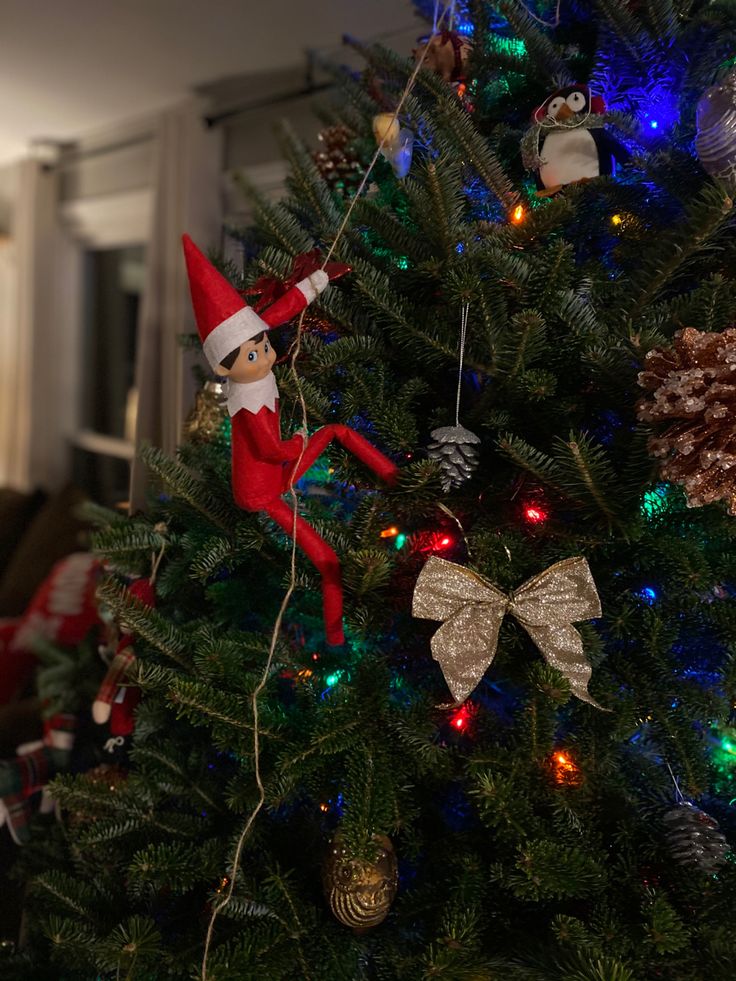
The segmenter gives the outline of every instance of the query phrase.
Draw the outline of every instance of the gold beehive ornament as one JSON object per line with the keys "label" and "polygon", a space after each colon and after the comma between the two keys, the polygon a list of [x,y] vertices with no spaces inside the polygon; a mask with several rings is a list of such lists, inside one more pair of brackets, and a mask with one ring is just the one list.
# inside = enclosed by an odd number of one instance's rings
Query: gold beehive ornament
{"label": "gold beehive ornament", "polygon": [[184,438],[189,441],[209,442],[217,437],[221,427],[227,416],[227,405],[226,384],[221,380],[208,380],[196,394],[194,407],[186,420],[184,427]]}
{"label": "gold beehive ornament", "polygon": [[346,926],[361,929],[378,926],[386,917],[398,890],[398,868],[396,854],[390,839],[384,835],[373,835],[375,854],[373,861],[352,857],[338,834],[333,840],[323,871],[323,883],[326,899],[335,918]]}

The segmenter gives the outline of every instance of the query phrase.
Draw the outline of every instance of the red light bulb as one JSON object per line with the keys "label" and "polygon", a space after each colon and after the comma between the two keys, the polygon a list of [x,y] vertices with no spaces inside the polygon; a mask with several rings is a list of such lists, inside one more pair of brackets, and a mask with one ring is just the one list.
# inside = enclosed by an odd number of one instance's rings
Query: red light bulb
{"label": "red light bulb", "polygon": [[469,722],[470,714],[467,705],[463,704],[457,712],[451,717],[450,722],[451,726],[459,731],[464,730]]}
{"label": "red light bulb", "polygon": [[524,514],[525,520],[531,524],[540,524],[545,522],[548,518],[548,512],[539,506],[535,505],[529,505],[524,508]]}

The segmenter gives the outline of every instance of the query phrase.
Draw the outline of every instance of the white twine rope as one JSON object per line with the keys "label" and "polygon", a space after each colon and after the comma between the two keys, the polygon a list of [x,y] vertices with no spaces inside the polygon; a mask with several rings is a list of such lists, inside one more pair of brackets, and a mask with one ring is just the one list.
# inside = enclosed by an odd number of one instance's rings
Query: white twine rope
{"label": "white twine rope", "polygon": [[457,0],[452,0],[450,11],[449,26],[449,30],[452,31],[454,27],[455,16],[456,4]]}
{"label": "white twine rope", "polygon": [[455,423],[456,427],[460,427],[459,417],[459,413],[461,398],[461,388],[465,349],[469,308],[470,304],[467,302],[462,306],[459,347],[459,356],[458,379],[456,399],[456,412]]}
{"label": "white twine rope", "polygon": [[679,804],[685,803],[685,798],[680,788],[679,783],[668,761],[665,761],[668,770],[674,785],[676,793],[676,798]]}
{"label": "white twine rope", "polygon": [[[292,541],[289,585],[284,596],[273,627],[268,655],[261,678],[250,699],[253,716],[253,755],[255,780],[258,790],[258,800],[247,819],[238,839],[233,857],[230,878],[223,898],[214,905],[208,926],[201,969],[201,981],[207,981],[207,965],[216,921],[219,915],[231,902],[245,844],[256,820],[265,803],[265,792],[260,765],[259,697],[268,682],[283,618],[296,587],[297,579],[296,555],[297,535],[298,499],[292,476],[288,491],[293,509]],[[344,216],[322,265],[323,270],[331,259],[338,243],[347,228],[352,212],[367,184],[371,173],[387,141],[390,130],[397,119],[412,89],[430,47],[426,45],[410,76],[393,114],[391,125],[386,127],[362,180]],[[296,335],[289,352],[289,369],[294,381],[302,412],[302,429],[305,434],[301,451],[292,471],[296,473],[307,446],[308,413],[300,378],[296,370],[296,362],[300,353],[304,319],[306,314],[306,306],[298,319]],[[437,32],[448,11],[446,7],[438,17],[439,0],[436,0],[433,35]]]}

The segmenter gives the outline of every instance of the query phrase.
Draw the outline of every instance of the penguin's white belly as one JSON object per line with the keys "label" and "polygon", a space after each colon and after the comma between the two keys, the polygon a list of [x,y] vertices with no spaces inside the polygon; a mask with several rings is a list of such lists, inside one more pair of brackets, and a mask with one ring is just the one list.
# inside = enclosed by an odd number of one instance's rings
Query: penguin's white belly
{"label": "penguin's white belly", "polygon": [[545,162],[540,167],[540,179],[545,188],[568,184],[586,178],[592,178],[600,176],[598,148],[589,130],[581,129],[570,130],[550,133],[544,141],[540,155]]}

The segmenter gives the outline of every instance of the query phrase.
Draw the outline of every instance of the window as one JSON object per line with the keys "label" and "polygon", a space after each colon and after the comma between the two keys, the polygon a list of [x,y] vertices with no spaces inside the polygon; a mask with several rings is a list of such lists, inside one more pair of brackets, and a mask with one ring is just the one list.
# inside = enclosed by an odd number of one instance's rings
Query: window
{"label": "window", "polygon": [[78,429],[73,448],[73,480],[95,499],[107,505],[119,504],[127,499],[129,464],[134,452],[137,399],[135,384],[136,345],[139,308],[144,287],[146,250],[142,244],[117,247],[84,249],[82,257],[83,296],[81,342],[81,385]]}
{"label": "window", "polygon": [[138,313],[145,273],[145,249],[142,245],[120,248],[90,250],[86,252],[84,273],[86,298],[82,339],[83,361],[83,401],[81,409],[81,428],[99,434],[132,442],[135,430],[136,395],[134,383]]}

